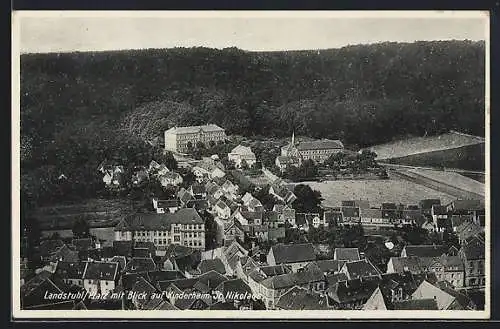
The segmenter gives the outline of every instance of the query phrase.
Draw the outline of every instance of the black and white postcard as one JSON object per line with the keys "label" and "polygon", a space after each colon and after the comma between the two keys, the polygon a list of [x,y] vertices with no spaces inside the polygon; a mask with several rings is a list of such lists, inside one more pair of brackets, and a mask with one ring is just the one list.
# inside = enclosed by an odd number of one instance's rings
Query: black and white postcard
{"label": "black and white postcard", "polygon": [[356,11],[250,11],[13,11],[12,196],[13,318],[71,319],[76,318],[192,319],[196,318],[275,319],[409,318],[450,319],[484,319],[490,316],[489,79],[489,13],[476,11]]}

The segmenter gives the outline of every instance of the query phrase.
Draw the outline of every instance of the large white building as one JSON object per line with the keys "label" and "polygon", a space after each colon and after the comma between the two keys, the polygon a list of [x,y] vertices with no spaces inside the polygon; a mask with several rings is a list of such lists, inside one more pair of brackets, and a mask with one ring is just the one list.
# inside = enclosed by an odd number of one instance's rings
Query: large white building
{"label": "large white building", "polygon": [[173,244],[181,245],[203,250],[205,249],[205,226],[203,220],[194,208],[183,208],[174,213],[165,213],[161,214],[155,213],[136,213],[122,220],[115,228],[115,241],[140,241],[153,242],[155,246],[167,246]]}
{"label": "large white building", "polygon": [[224,129],[214,124],[207,124],[209,125],[180,127],[173,127],[165,131],[164,135],[165,139],[165,150],[179,152],[187,152],[191,146],[194,149],[199,141],[208,146],[211,141],[216,142],[226,140],[226,135]]}

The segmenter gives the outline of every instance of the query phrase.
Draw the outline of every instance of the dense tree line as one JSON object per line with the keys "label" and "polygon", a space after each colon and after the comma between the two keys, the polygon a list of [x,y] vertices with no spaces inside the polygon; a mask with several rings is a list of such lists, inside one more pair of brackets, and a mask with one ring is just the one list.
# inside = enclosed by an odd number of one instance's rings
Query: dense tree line
{"label": "dense tree line", "polygon": [[47,54],[28,54],[21,57],[21,94],[23,130],[35,140],[49,138],[62,127],[75,125],[79,120],[109,123],[133,130],[148,137],[157,136],[165,129],[175,124],[217,123],[226,127],[229,133],[289,136],[293,127],[298,134],[320,137],[340,138],[350,144],[364,145],[388,141],[398,136],[431,134],[453,128],[479,135],[484,134],[484,42],[455,41],[437,42],[387,43],[353,46],[320,51],[262,52],[247,52],[236,49],[182,48],[89,53]]}
{"label": "dense tree line", "polygon": [[[22,182],[31,194],[44,195],[63,172],[76,195],[92,195],[101,183],[89,175],[103,158],[115,158],[126,164],[138,164],[149,159],[148,150],[138,140],[150,141],[162,135],[164,130],[175,125],[215,123],[225,127],[228,134],[274,137],[289,136],[293,129],[296,134],[317,138],[340,138],[348,147],[358,147],[385,142],[408,135],[435,134],[450,128],[478,135],[484,135],[484,42],[448,41],[442,42],[393,43],[352,46],[321,51],[247,52],[236,49],[183,48],[84,53],[23,54],[21,58],[21,135]],[[274,160],[274,154],[262,163],[267,166]]]}

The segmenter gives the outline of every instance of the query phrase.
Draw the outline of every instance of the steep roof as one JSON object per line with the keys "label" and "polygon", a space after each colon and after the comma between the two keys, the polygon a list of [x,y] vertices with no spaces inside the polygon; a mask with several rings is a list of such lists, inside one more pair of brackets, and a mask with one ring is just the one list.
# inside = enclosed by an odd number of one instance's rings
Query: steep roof
{"label": "steep roof", "polygon": [[321,296],[317,293],[313,293],[303,288],[295,286],[279,298],[276,305],[279,309],[290,310],[323,310],[332,309],[328,305],[327,301],[326,296]]}
{"label": "steep roof", "polygon": [[137,257],[133,257],[127,264],[125,270],[126,273],[134,273],[147,272],[156,270],[156,265],[153,259],[148,257],[141,258]]}
{"label": "steep roof", "polygon": [[214,259],[208,259],[202,260],[198,266],[198,268],[201,272],[202,273],[206,273],[213,270],[223,275],[226,274],[225,266],[224,265],[222,261],[218,258]]}
{"label": "steep roof", "polygon": [[406,271],[415,272],[422,272],[423,270],[423,265],[420,258],[415,256],[412,256],[408,257],[391,257],[388,262],[392,262],[393,266],[394,272],[398,273],[402,273]]}
{"label": "steep roof", "polygon": [[290,288],[296,285],[302,285],[314,282],[323,281],[326,279],[320,269],[310,269],[308,270],[304,270],[300,272],[296,272],[274,276],[264,279],[261,283],[265,288],[276,290]]}
{"label": "steep roof", "polygon": [[352,279],[366,277],[379,275],[381,274],[379,270],[372,264],[366,260],[359,260],[361,261],[357,261],[349,262],[345,263],[344,266]]}
{"label": "steep roof", "polygon": [[446,252],[446,250],[445,246],[441,245],[407,245],[403,248],[405,248],[407,257],[413,256],[422,257],[438,257],[442,255],[442,254]]}
{"label": "steep roof", "polygon": [[87,263],[85,262],[71,262],[59,261],[57,265],[54,275],[62,279],[83,279],[83,274],[85,270]]}
{"label": "steep roof", "polygon": [[438,310],[437,300],[430,298],[428,299],[414,299],[401,301],[397,301],[393,302],[393,309],[396,310]]}
{"label": "steep roof", "polygon": [[83,279],[97,280],[114,281],[118,278],[118,263],[102,262],[88,262],[86,268],[84,272]]}
{"label": "steep roof", "polygon": [[466,240],[461,249],[468,261],[469,260],[476,260],[485,259],[485,245],[484,241],[475,236],[467,240]]}
{"label": "steep roof", "polygon": [[224,296],[228,296],[228,293],[246,294],[251,294],[251,290],[249,286],[241,279],[233,279],[231,280],[224,281],[219,284],[219,285],[216,289],[216,290],[221,292]]}
{"label": "steep roof", "polygon": [[272,246],[270,252],[273,253],[276,264],[287,263],[292,263],[301,262],[312,261],[316,260],[316,258],[313,245],[310,243],[306,243],[304,244],[287,244],[289,245],[281,244],[277,244]]}
{"label": "steep roof", "polygon": [[314,262],[323,272],[336,272],[340,271],[341,268],[345,262],[345,261],[330,259],[328,260],[318,260]]}

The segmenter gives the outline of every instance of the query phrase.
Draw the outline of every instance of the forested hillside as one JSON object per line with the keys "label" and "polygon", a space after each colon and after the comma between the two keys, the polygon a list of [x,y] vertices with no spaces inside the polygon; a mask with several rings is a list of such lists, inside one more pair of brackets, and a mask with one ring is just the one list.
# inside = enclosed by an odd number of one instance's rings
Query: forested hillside
{"label": "forested hillside", "polygon": [[[149,139],[161,135],[163,130],[173,125],[216,123],[226,128],[229,134],[276,136],[290,135],[293,128],[297,135],[343,139],[346,145],[362,147],[406,136],[430,135],[451,129],[484,136],[484,42],[447,41],[443,42],[387,43],[354,46],[319,51],[267,52],[247,52],[234,48],[220,50],[204,48],[184,48],[87,53],[47,54],[26,54],[21,57],[21,125],[23,170],[51,165],[60,166],[61,156],[68,168],[77,168],[93,149],[104,143],[108,149],[112,140],[119,144],[121,139],[139,137]],[[82,144],[85,149],[83,153],[78,150]]]}

